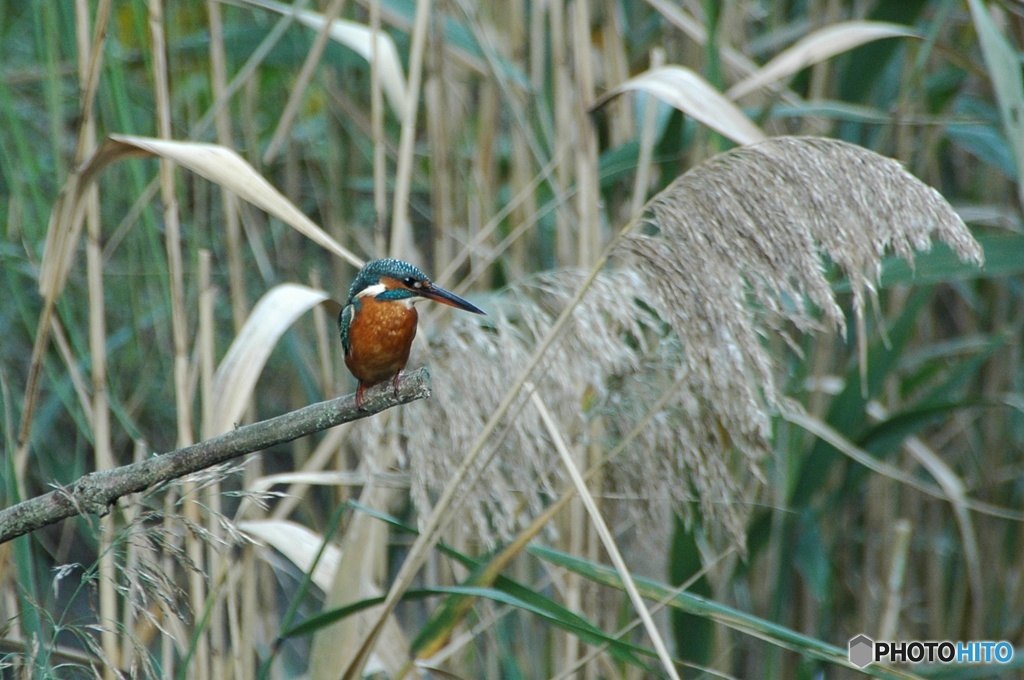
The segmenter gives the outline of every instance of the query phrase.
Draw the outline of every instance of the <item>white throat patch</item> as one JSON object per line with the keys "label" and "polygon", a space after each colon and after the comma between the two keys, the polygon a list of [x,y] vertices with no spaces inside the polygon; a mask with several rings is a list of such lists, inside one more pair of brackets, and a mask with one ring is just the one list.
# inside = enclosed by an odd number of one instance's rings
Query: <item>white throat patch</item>
{"label": "white throat patch", "polygon": [[[378,283],[366,287],[356,295],[356,299],[360,299],[366,297],[370,297],[375,298],[379,295],[387,290],[386,286],[382,283]],[[414,303],[419,301],[423,298],[411,297],[395,301],[400,303],[407,309],[412,309]]]}
{"label": "white throat patch", "polygon": [[379,283],[368,286],[356,294],[357,299],[369,296],[370,297],[375,297],[387,290],[384,284]]}

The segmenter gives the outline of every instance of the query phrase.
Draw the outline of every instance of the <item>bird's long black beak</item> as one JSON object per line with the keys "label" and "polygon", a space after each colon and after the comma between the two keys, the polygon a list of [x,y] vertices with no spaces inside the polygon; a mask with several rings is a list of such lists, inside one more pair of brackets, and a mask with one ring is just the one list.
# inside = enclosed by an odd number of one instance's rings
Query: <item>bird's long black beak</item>
{"label": "bird's long black beak", "polygon": [[466,311],[478,314],[485,315],[484,311],[462,298],[434,284],[422,288],[417,291],[419,295],[425,298]]}

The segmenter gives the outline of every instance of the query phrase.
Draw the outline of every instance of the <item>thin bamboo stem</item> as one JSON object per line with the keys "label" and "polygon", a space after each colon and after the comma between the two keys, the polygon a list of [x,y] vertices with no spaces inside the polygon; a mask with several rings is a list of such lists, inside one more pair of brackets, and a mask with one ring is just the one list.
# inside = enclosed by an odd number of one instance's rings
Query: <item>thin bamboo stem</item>
{"label": "thin bamboo stem", "polygon": [[673,680],[679,680],[674,662],[646,604],[640,594],[633,579],[630,571],[586,483],[563,437],[559,428],[543,400],[537,395],[536,391],[531,391],[531,402],[537,410],[571,479],[577,495],[582,502],[596,530],[601,541],[622,581],[623,586],[642,621],[665,671]]}
{"label": "thin bamboo stem", "polygon": [[[169,279],[172,335],[174,354],[174,381],[177,439],[178,446],[188,446],[194,442],[189,384],[188,332],[185,301],[181,232],[173,163],[163,157],[159,163],[159,173]],[[171,104],[162,0],[149,0],[149,27],[152,44],[154,93],[157,138],[172,139]],[[194,567],[188,572],[189,594],[192,609],[195,613],[203,611],[206,595],[203,567],[204,563],[202,542],[190,531],[185,537],[186,552]],[[195,650],[189,676],[202,680],[209,678],[209,641],[206,634],[195,636]],[[192,494],[195,488],[186,483],[182,492],[185,518],[197,525],[201,523],[200,508]],[[167,564],[173,570],[174,560]]]}
{"label": "thin bamboo stem", "polygon": [[409,76],[406,107],[402,125],[396,171],[391,230],[390,257],[399,258],[407,257],[412,250],[411,229],[409,208],[417,124],[427,30],[432,4],[431,0],[418,0],[412,36],[410,55]]}
{"label": "thin bamboo stem", "polygon": [[323,15],[323,23],[318,32],[295,81],[272,137],[263,156],[263,163],[270,164],[276,159],[291,129],[308,85],[326,47],[330,34],[331,25],[340,14],[346,0],[333,0]]}
{"label": "thin bamboo stem", "polygon": [[[111,445],[111,434],[107,379],[106,324],[103,271],[103,260],[99,193],[94,184],[85,196],[85,219],[87,235],[87,279],[89,314],[89,345],[91,361],[92,400],[91,419],[93,434],[95,469],[102,470],[114,467]],[[111,680],[115,677],[113,669],[121,665],[121,646],[117,632],[118,623],[115,556],[112,548],[116,523],[114,514],[101,519],[98,556],[101,644],[107,663],[104,669],[104,678]],[[85,0],[77,0],[75,4],[76,30],[80,87],[84,90],[90,87],[91,75],[89,65],[93,49],[89,28],[89,8]],[[81,153],[86,157],[95,150],[96,124],[94,107],[83,109],[79,140]],[[98,15],[97,21],[106,19]]]}
{"label": "thin bamboo stem", "polygon": [[[387,207],[387,149],[384,126],[384,105],[379,62],[379,42],[376,37],[381,31],[380,0],[370,0],[370,29],[375,38],[371,43],[371,131],[373,143],[373,199],[375,220],[374,229],[374,243],[377,256],[387,252],[387,240],[385,230]],[[410,108],[412,104],[407,95],[406,100]]]}
{"label": "thin bamboo stem", "polygon": [[[211,433],[207,429],[212,422],[216,405],[213,400],[215,360],[214,325],[214,308],[216,292],[211,282],[212,258],[210,251],[201,248],[198,263],[199,301],[198,348],[202,417],[204,437],[209,437]],[[227,567],[223,554],[223,533],[221,502],[221,484],[217,478],[202,489],[202,502],[207,510],[205,528],[209,535],[206,545],[206,563],[209,574],[223,574]],[[225,649],[224,633],[225,623],[224,599],[220,594],[210,593],[214,600],[210,605],[208,630],[212,654],[210,661],[211,676],[215,678],[225,678],[226,660],[221,651]]]}
{"label": "thin bamboo stem", "polygon": [[[222,15],[219,0],[207,0],[210,37],[211,86],[215,101],[225,103],[214,108],[214,119],[217,142],[229,148],[234,148],[227,78],[226,53],[223,37]],[[221,195],[228,268],[229,294],[235,333],[240,330],[247,316],[248,306],[245,290],[241,249],[241,230],[238,197],[232,192],[222,191]]]}
{"label": "thin bamboo stem", "polygon": [[601,237],[601,222],[599,214],[601,199],[599,188],[597,139],[588,108],[594,99],[594,78],[591,51],[590,26],[590,12],[588,0],[574,0],[572,18],[572,40],[575,68],[575,96],[571,101],[576,152],[575,157],[576,203],[578,246],[575,262],[578,267],[585,268],[590,266],[597,255]]}

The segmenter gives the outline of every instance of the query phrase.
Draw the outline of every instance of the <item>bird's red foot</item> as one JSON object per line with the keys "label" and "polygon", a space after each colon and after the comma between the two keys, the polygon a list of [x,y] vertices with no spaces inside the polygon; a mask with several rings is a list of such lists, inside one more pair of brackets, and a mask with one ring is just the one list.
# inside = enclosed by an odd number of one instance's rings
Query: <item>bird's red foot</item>
{"label": "bird's red foot", "polygon": [[393,378],[393,386],[394,396],[397,400],[399,397],[399,382],[402,375],[401,369]]}
{"label": "bird's red foot", "polygon": [[366,390],[366,386],[360,382],[357,387],[356,398],[356,403],[357,409],[362,410],[363,408],[364,395]]}

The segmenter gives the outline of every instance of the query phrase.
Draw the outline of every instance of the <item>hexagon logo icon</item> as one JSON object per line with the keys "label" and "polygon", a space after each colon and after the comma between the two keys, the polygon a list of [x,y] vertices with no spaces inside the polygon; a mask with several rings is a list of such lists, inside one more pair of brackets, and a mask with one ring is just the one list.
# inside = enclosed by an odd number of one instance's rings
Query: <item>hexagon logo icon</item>
{"label": "hexagon logo icon", "polygon": [[863,633],[849,640],[849,651],[848,653],[850,662],[860,668],[863,668],[873,662],[873,653],[874,641]]}

